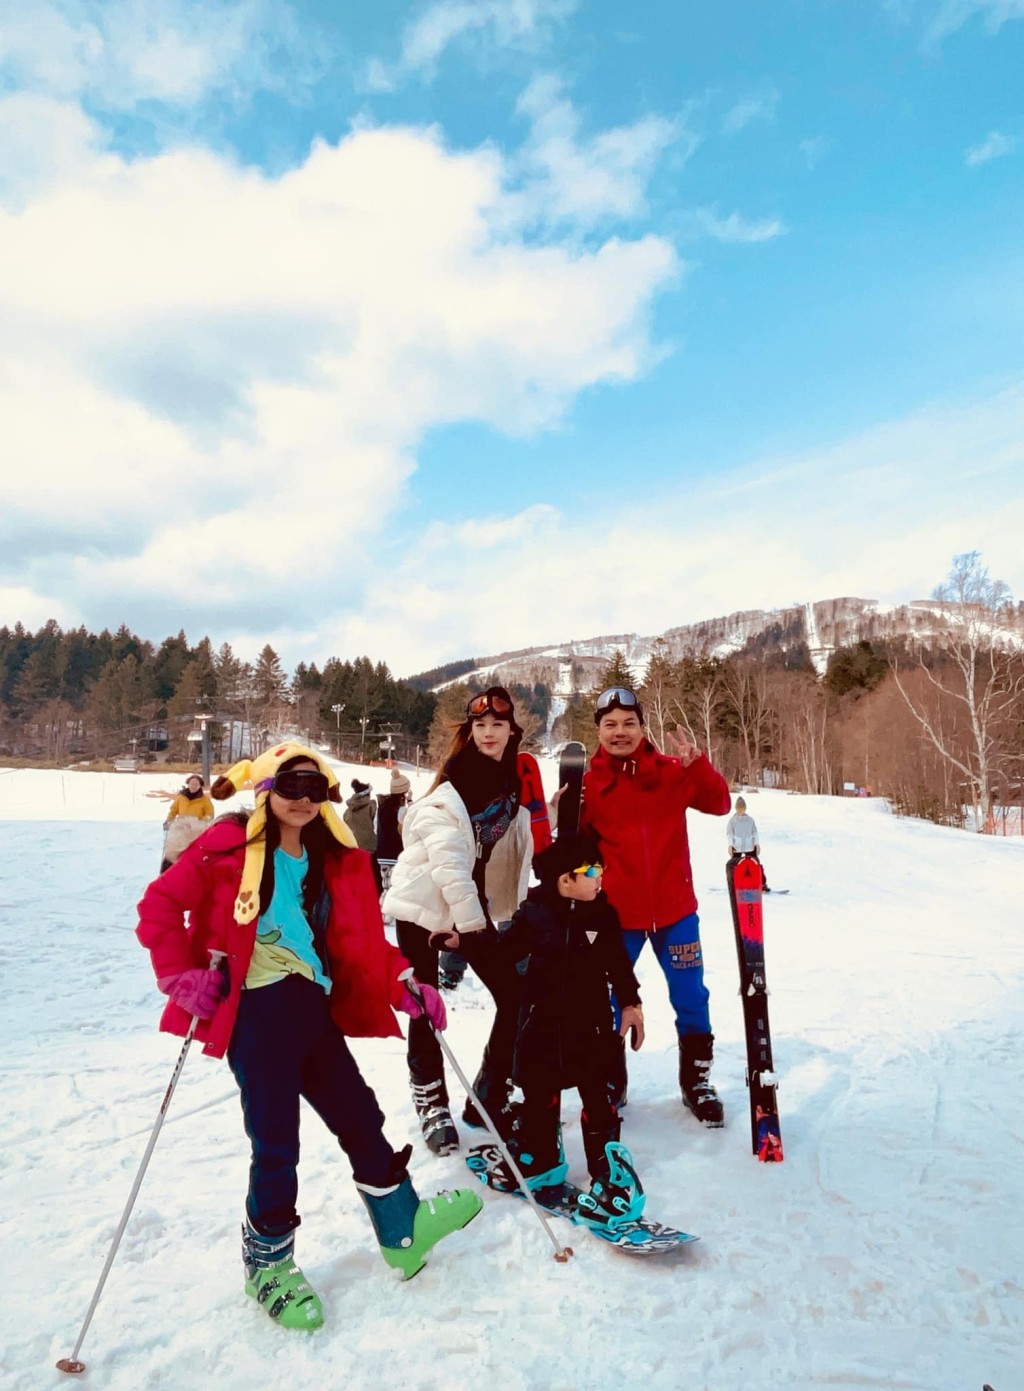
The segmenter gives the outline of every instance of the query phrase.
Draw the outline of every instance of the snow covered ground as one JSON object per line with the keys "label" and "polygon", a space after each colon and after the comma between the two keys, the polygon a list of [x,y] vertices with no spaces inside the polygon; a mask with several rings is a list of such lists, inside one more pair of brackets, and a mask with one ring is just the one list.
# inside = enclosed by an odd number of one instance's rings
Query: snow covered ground
{"label": "snow covered ground", "polygon": [[[649,1215],[702,1234],[701,1242],[670,1258],[629,1258],[560,1223],[577,1255],[562,1266],[526,1205],[488,1193],[481,1218],[440,1246],[415,1282],[398,1284],[378,1256],[344,1161],[313,1115],[305,1115],[298,1256],[326,1302],[326,1327],[313,1336],[280,1331],[243,1295],[237,1244],[248,1161],[233,1082],[225,1065],[191,1054],[83,1352],[86,1385],[129,1391],[254,1387],[498,1391],[741,1391],[783,1387],[917,1391],[1017,1391],[1024,1386],[1024,1152],[1024,944],[1020,914],[1024,845],[893,819],[879,802],[761,794],[747,799],[760,827],[771,884],[793,892],[766,900],[767,960],[786,1163],[763,1167],[751,1157],[735,957],[724,879],[724,822],[690,817],[726,1129],[703,1132],[678,1103],[672,1026],[657,968],[641,957],[649,1042],[633,1060],[624,1132],[647,1187]],[[0,771],[0,1042],[0,1241],[6,1274],[0,1312],[0,1386],[35,1391],[65,1382],[53,1363],[71,1351],[181,1045],[156,1031],[159,1002],[147,957],[134,939],[134,904],[158,865],[163,805],[145,792],[180,785],[176,776]],[[357,1043],[356,1052],[381,1100],[396,1147],[417,1136],[399,1040]],[[467,1072],[475,1070],[489,1017],[485,995],[469,981],[451,998],[448,1039]],[[413,1175],[422,1193],[470,1181],[460,1157],[433,1159],[417,1144]],[[575,1096],[564,1104],[569,1159],[583,1173]],[[388,775],[372,768],[364,776],[382,791]]]}

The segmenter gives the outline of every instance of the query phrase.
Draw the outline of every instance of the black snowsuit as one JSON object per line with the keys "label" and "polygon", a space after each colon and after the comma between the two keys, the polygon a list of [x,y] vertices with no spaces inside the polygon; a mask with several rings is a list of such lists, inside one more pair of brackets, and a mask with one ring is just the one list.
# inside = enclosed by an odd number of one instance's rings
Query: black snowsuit
{"label": "black snowsuit", "polygon": [[591,903],[559,896],[556,884],[544,884],[531,890],[500,940],[513,962],[528,955],[513,1066],[513,1080],[523,1089],[524,1101],[519,1129],[520,1146],[534,1153],[543,1167],[552,1167],[557,1160],[560,1092],[573,1086],[579,1090],[583,1108],[583,1129],[588,1161],[603,1154],[604,1140],[618,1137],[618,1116],[609,1100],[609,1087],[618,1047],[609,995],[610,984],[622,1006],[640,1004],[639,987],[625,948],[617,914],[602,893]]}

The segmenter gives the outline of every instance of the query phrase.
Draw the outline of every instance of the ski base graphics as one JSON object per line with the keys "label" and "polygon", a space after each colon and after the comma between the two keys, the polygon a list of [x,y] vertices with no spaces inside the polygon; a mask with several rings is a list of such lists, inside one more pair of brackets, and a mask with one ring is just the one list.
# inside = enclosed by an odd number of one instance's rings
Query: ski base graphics
{"label": "ski base graphics", "polygon": [[[626,1221],[612,1229],[594,1227],[580,1219],[577,1206],[582,1190],[568,1182],[557,1186],[533,1190],[532,1195],[537,1203],[545,1212],[562,1217],[602,1242],[628,1254],[645,1255],[662,1253],[696,1241],[699,1237],[645,1218]],[[466,1163],[480,1182],[525,1201],[525,1196],[520,1189],[511,1190],[489,1183],[489,1174],[503,1160],[500,1150],[492,1143],[474,1147],[466,1157]]]}
{"label": "ski base graphics", "polygon": [[735,931],[744,1019],[747,1056],[747,1080],[749,1095],[753,1152],[761,1162],[782,1162],[783,1150],[776,1098],[776,1077],[774,1072],[767,1003],[768,995],[765,973],[762,898],[763,875],[760,864],[751,855],[741,855],[730,860],[727,866],[727,880]]}

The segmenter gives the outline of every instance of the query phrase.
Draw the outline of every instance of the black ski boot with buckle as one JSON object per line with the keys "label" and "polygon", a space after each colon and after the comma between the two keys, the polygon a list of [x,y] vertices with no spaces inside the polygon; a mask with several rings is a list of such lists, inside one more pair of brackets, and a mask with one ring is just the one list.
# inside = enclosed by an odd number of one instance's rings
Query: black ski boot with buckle
{"label": "black ski boot with buckle", "polygon": [[683,1103],[693,1112],[699,1122],[709,1128],[718,1128],[724,1126],[724,1113],[722,1103],[709,1077],[713,1056],[714,1035],[709,1033],[684,1035],[679,1038],[679,1081]]}
{"label": "black ski boot with buckle", "polygon": [[459,1137],[450,1111],[446,1087],[443,1078],[425,1083],[411,1082],[412,1095],[424,1140],[432,1153],[442,1156],[459,1151]]}

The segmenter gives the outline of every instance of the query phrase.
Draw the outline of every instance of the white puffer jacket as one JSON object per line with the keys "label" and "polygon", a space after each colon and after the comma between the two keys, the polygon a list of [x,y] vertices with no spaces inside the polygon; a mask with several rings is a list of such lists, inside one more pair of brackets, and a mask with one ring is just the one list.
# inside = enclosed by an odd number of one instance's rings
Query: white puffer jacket
{"label": "white puffer jacket", "polygon": [[[477,847],[470,818],[463,801],[451,783],[445,782],[409,807],[402,824],[403,849],[392,870],[390,885],[382,903],[384,914],[416,923],[430,932],[447,930],[454,926],[460,933],[478,931],[486,926],[473,874]],[[485,886],[493,922],[509,919],[527,893],[533,848],[529,811],[521,807],[509,830],[494,847],[485,874]]]}

